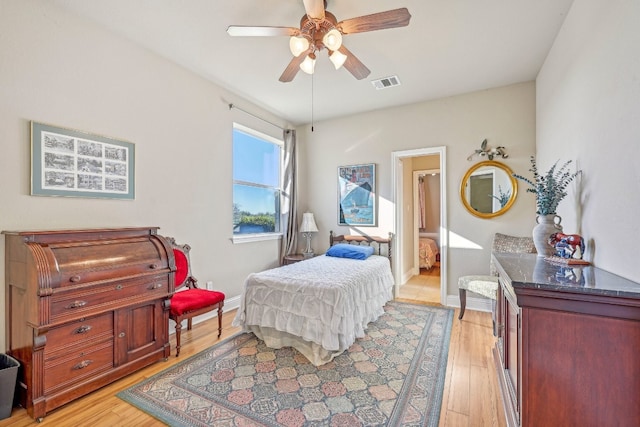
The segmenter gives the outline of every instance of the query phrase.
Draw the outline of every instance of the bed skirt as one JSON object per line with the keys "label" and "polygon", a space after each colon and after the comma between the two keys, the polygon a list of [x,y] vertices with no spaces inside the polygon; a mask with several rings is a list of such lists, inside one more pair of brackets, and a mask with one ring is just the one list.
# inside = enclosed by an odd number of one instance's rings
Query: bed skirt
{"label": "bed skirt", "polygon": [[367,261],[343,259],[321,256],[305,261],[250,275],[247,279],[239,310],[232,324],[254,333],[270,347],[277,348],[288,346],[296,348],[316,366],[326,363],[350,347],[356,339],[364,336],[367,325],[384,313],[384,305],[393,298],[393,276],[386,258],[373,255]]}

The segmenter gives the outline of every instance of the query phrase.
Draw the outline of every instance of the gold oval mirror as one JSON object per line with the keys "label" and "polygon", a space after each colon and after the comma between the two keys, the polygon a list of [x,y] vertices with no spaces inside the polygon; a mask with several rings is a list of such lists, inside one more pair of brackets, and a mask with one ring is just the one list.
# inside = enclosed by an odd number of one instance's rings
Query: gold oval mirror
{"label": "gold oval mirror", "polygon": [[462,180],[460,188],[460,194],[463,204],[470,213],[481,218],[492,218],[503,214],[508,211],[515,201],[517,194],[517,181],[513,176],[511,169],[502,163],[495,161],[484,161],[476,164],[469,169]]}

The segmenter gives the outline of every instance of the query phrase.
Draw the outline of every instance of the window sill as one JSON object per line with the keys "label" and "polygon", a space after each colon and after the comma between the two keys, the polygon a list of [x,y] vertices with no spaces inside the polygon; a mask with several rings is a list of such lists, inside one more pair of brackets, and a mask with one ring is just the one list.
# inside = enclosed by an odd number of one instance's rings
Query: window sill
{"label": "window sill", "polygon": [[263,233],[259,234],[234,235],[231,239],[233,244],[248,243],[261,241],[274,240],[278,240],[282,238],[282,233]]}

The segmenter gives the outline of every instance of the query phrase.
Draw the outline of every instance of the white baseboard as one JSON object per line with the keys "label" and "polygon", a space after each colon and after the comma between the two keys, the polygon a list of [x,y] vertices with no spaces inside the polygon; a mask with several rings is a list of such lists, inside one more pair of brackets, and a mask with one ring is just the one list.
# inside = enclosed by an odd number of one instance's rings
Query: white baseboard
{"label": "white baseboard", "polygon": [[[240,294],[238,296],[224,300],[223,315],[226,311],[230,311],[234,309],[239,307],[241,298]],[[217,309],[212,311],[204,314],[193,318],[193,324],[197,324],[204,321],[217,317]],[[170,334],[175,334],[175,321],[170,320],[169,326],[169,330]]]}
{"label": "white baseboard", "polygon": [[412,268],[407,271],[403,272],[401,276],[401,285],[404,285],[407,281],[412,278],[414,274]]}
{"label": "white baseboard", "polygon": [[[467,294],[466,309],[464,310],[474,310],[484,312],[492,312],[492,302],[489,298],[472,297],[469,293]],[[447,295],[446,306],[460,308],[460,302],[459,295]]]}
{"label": "white baseboard", "polygon": [[[479,297],[475,297],[468,293],[467,296],[466,310],[473,310],[485,312],[492,312],[492,302],[490,299]],[[447,307],[451,307],[460,308],[460,302],[459,295],[447,295],[445,303]],[[417,273],[414,273],[415,268],[411,267],[410,269],[404,272],[401,277],[401,286],[407,283],[408,280],[419,273],[419,268]]]}

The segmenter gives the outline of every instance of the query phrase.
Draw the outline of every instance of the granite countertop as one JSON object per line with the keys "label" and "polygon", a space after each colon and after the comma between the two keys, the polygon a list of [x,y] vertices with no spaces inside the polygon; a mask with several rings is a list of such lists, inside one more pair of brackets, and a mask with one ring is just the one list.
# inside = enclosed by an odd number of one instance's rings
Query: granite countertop
{"label": "granite countertop", "polygon": [[566,265],[554,263],[532,254],[493,253],[493,257],[497,268],[500,273],[511,285],[514,289],[521,288],[531,288],[555,291],[598,295],[626,297],[640,299],[640,284],[589,265]]}

